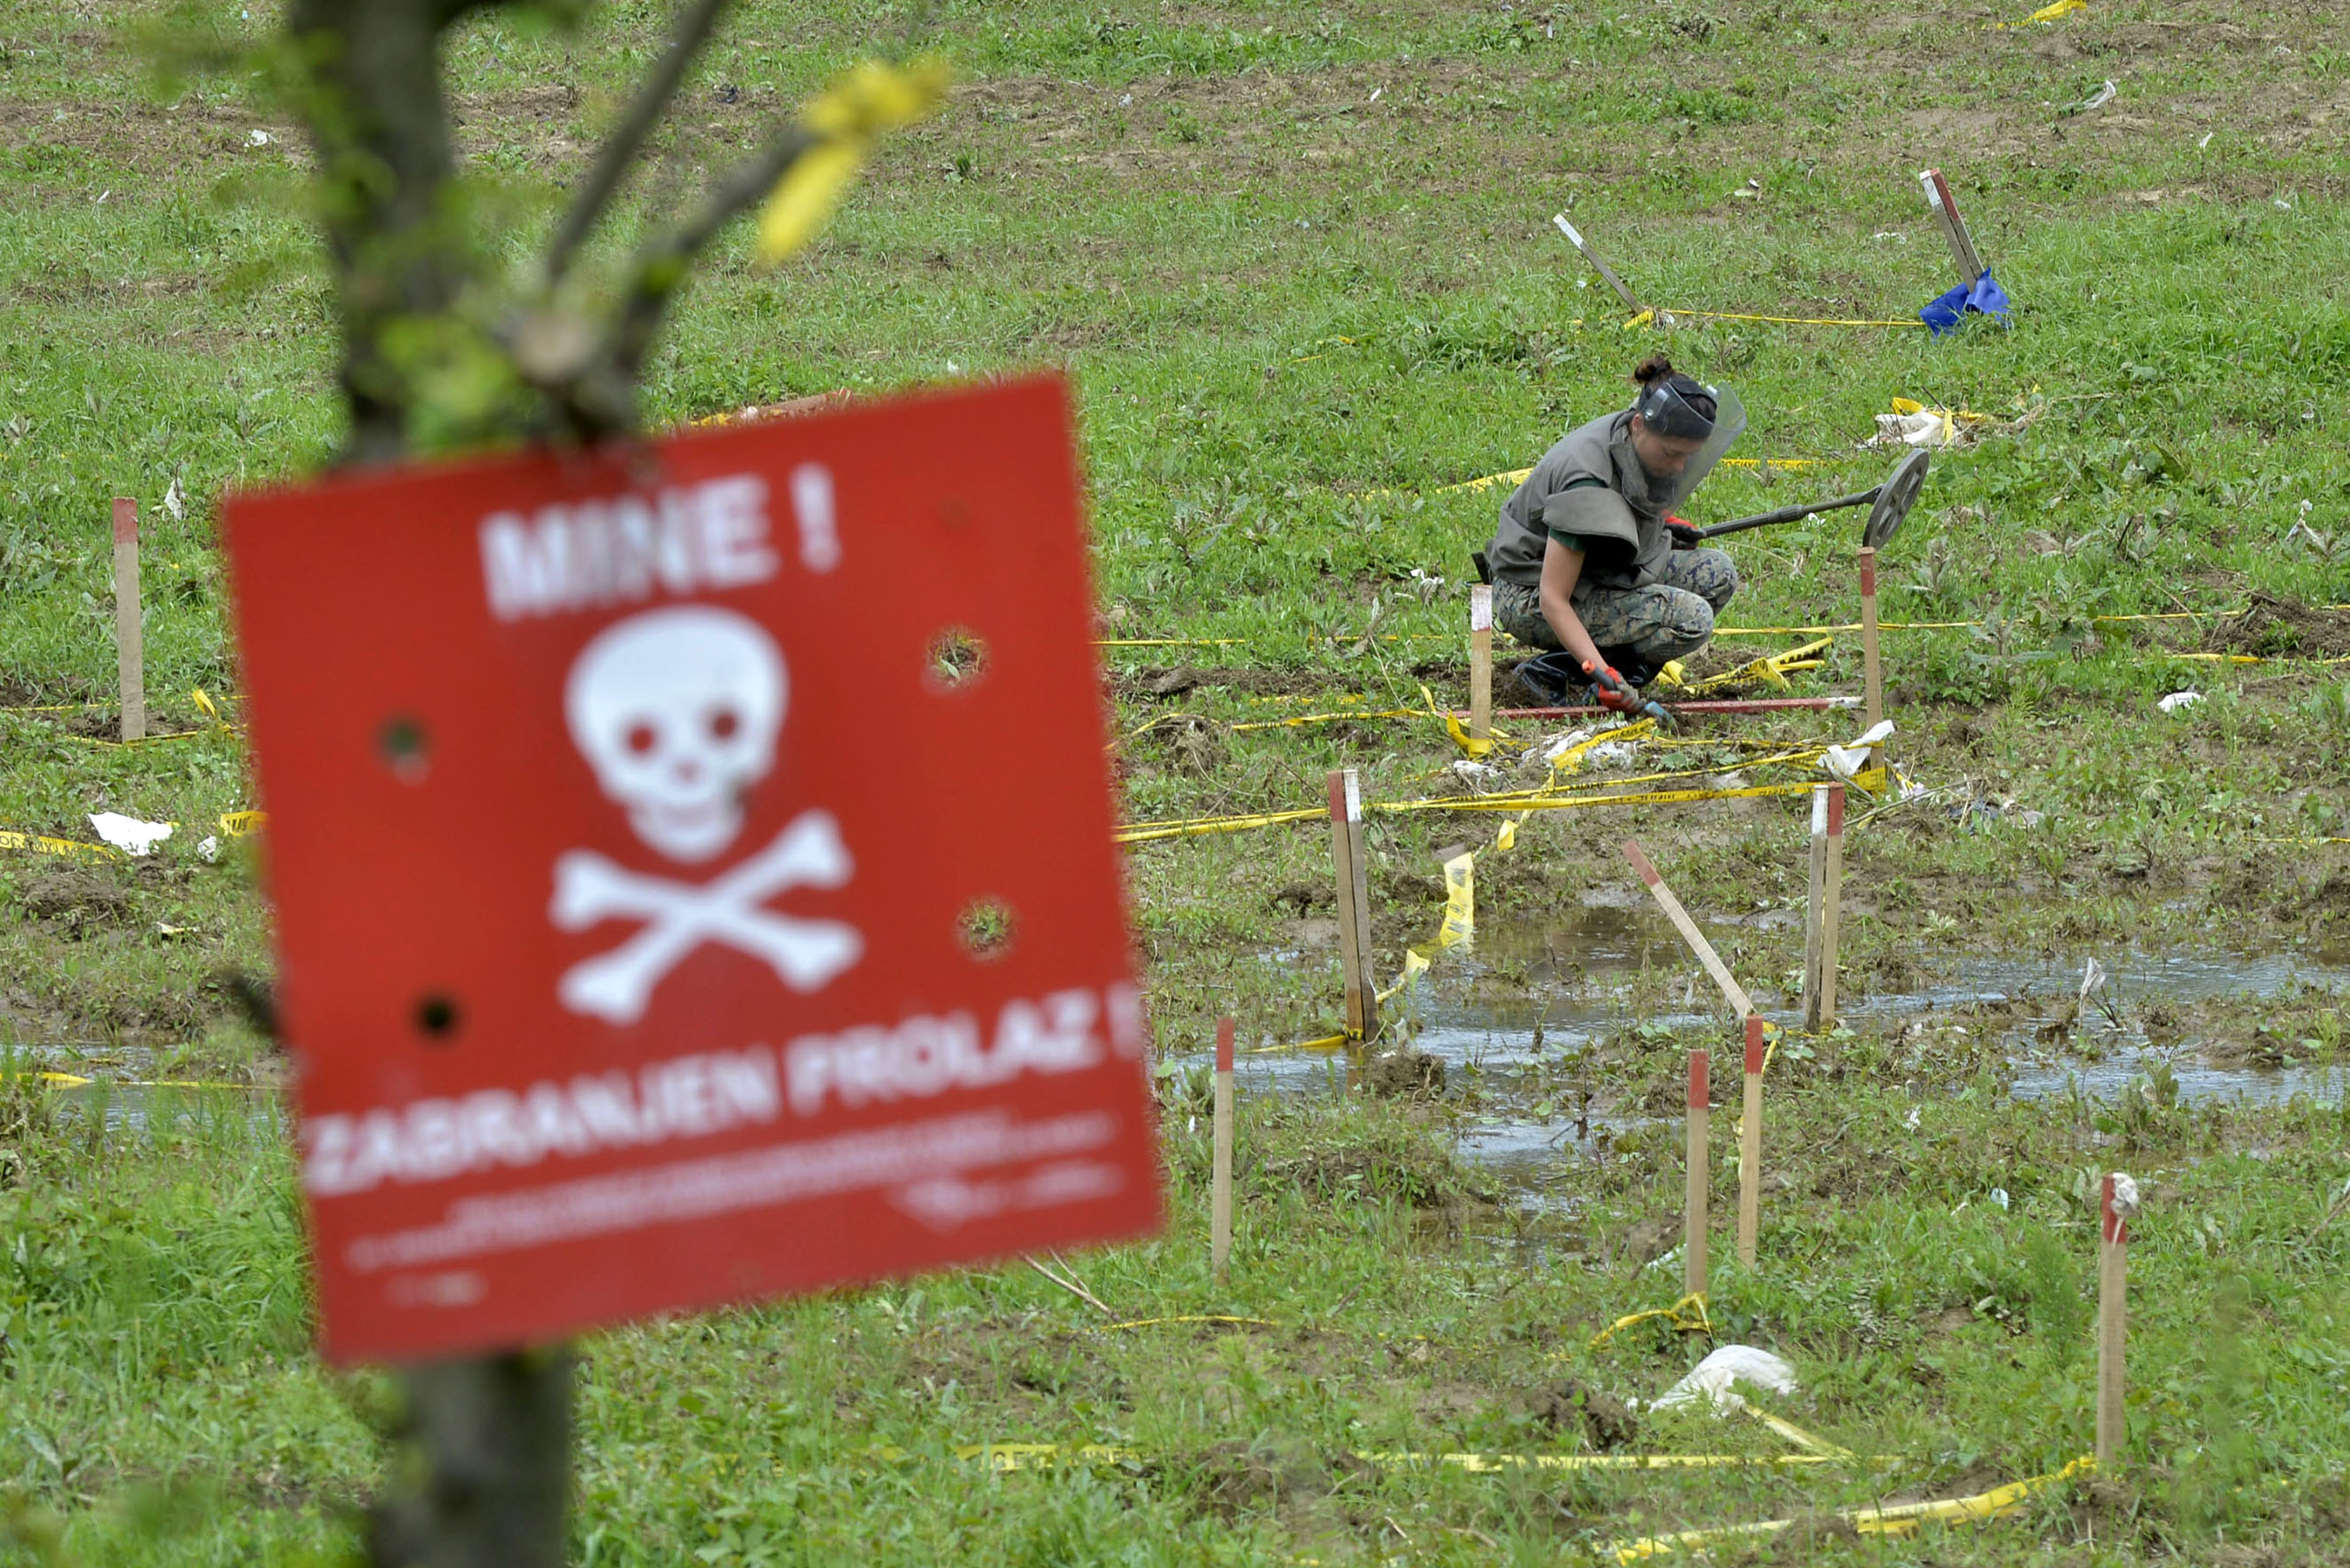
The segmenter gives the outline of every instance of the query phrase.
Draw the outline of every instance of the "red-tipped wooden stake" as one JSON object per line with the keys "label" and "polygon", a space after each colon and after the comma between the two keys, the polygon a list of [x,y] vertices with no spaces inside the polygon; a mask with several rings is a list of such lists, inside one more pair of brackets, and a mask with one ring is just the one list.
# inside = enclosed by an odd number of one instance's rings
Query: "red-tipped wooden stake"
{"label": "red-tipped wooden stake", "polygon": [[1668,886],[1636,840],[1627,840],[1623,851],[1660,908],[1664,910],[1721,992],[1736,1017],[1744,1017],[1755,1012],[1750,1000]]}
{"label": "red-tipped wooden stake", "polygon": [[1710,1058],[1707,1050],[1692,1050],[1689,1056],[1687,1122],[1688,1137],[1684,1255],[1684,1294],[1703,1295],[1707,1290],[1708,1178],[1707,1147],[1710,1111]]}
{"label": "red-tipped wooden stake", "polygon": [[1492,697],[1492,590],[1490,585],[1477,584],[1470,587],[1471,666],[1471,701],[1470,733],[1472,739],[1484,740],[1491,736]]}
{"label": "red-tipped wooden stake", "polygon": [[1960,275],[1960,282],[1971,286],[1986,269],[1957,208],[1946,180],[1939,170],[1924,170],[1919,176],[1927,200],[1939,223]]}
{"label": "red-tipped wooden stake", "polygon": [[120,714],[120,738],[127,742],[144,737],[143,648],[138,515],[135,499],[119,496],[113,500],[114,583]]}
{"label": "red-tipped wooden stake", "polygon": [[1819,991],[1820,1011],[1813,1028],[1824,1030],[1834,1027],[1836,1012],[1842,844],[1846,794],[1842,783],[1826,786],[1825,834],[1822,923],[1822,953]]}
{"label": "red-tipped wooden stake", "polygon": [[[1874,728],[1884,717],[1883,688],[1877,598],[1876,548],[1864,546],[1859,553],[1864,671],[1864,712],[1866,728]],[[1867,765],[1873,768],[1883,760],[1884,748],[1871,747]]]}
{"label": "red-tipped wooden stake", "polygon": [[2125,1360],[2127,1227],[2138,1206],[2135,1183],[2122,1173],[2109,1173],[2104,1178],[2101,1204],[2096,1421],[2095,1454],[2100,1470],[2109,1472],[2125,1442]]}
{"label": "red-tipped wooden stake", "polygon": [[1378,1004],[1370,964],[1370,921],[1366,847],[1358,777],[1354,769],[1333,771],[1327,776],[1328,815],[1331,823],[1345,998],[1346,1032],[1353,1039],[1369,1040],[1378,1032]]}
{"label": "red-tipped wooden stake", "polygon": [[1226,1016],[1218,1023],[1213,1100],[1211,1205],[1211,1261],[1214,1277],[1220,1284],[1226,1277],[1232,1241],[1234,1127],[1233,1083],[1235,1020]]}
{"label": "red-tipped wooden stake", "polygon": [[1762,1073],[1766,1052],[1762,1019],[1751,1013],[1745,1020],[1743,1097],[1742,1120],[1737,1249],[1741,1264],[1750,1272],[1755,1267],[1759,1235],[1759,1196],[1761,1179],[1762,1102]]}
{"label": "red-tipped wooden stake", "polygon": [[1814,785],[1804,996],[1804,1020],[1806,1030],[1818,1031],[1833,1026],[1835,1008],[1837,950],[1840,924],[1841,841],[1844,823],[1845,796],[1843,784]]}

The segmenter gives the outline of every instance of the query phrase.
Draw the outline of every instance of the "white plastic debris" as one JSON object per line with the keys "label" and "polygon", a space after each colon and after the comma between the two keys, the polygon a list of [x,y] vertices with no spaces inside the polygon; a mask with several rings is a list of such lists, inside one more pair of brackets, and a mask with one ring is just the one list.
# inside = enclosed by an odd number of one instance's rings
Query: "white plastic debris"
{"label": "white plastic debris", "polygon": [[2100,962],[2093,957],[2086,961],[2078,995],[2079,1000],[2085,1002],[2094,994],[2104,987],[2107,979],[2107,973]]}
{"label": "white plastic debris", "polygon": [[172,836],[174,831],[174,824],[150,822],[112,812],[89,814],[88,820],[102,840],[133,857],[142,857],[151,853],[155,846]]}
{"label": "white plastic debris", "polygon": [[184,495],[176,475],[171,482],[162,499],[162,507],[172,519],[177,521],[184,519]]}
{"label": "white plastic debris", "polygon": [[1567,731],[1543,742],[1539,753],[1542,762],[1546,765],[1555,763],[1565,751],[1599,732],[1597,726],[1586,726]]}
{"label": "white plastic debris", "polygon": [[1506,771],[1492,764],[1461,758],[1450,764],[1450,771],[1474,788],[1482,789],[1495,788],[1506,782]]}
{"label": "white plastic debris", "polygon": [[2114,1172],[2112,1178],[2114,1189],[2113,1207],[2116,1216],[2125,1220],[2134,1218],[2138,1211],[2140,1201],[2138,1188],[2133,1178],[2125,1173]]}
{"label": "white plastic debris", "polygon": [[1720,1346],[1709,1355],[1690,1374],[1648,1405],[1651,1409],[1669,1408],[1690,1403],[1703,1396],[1718,1413],[1737,1411],[1746,1403],[1733,1387],[1740,1381],[1768,1392],[1790,1397],[1799,1391],[1792,1366],[1775,1354],[1752,1346],[1734,1344]]}
{"label": "white plastic debris", "polygon": [[267,131],[258,129],[255,129],[248,132],[247,145],[257,148],[269,145],[273,140]]}
{"label": "white plastic debris", "polygon": [[1913,1105],[1908,1112],[1903,1124],[1905,1130],[1918,1131],[1921,1124],[1922,1110],[1920,1106]]}
{"label": "white plastic debris", "polygon": [[2114,99],[2117,95],[2117,85],[2110,78],[2104,81],[2095,92],[2065,112],[2071,114],[2090,112],[2101,108]]}
{"label": "white plastic debris", "polygon": [[2011,1196],[2005,1189],[1994,1187],[1988,1196],[2002,1211],[2009,1210],[2011,1204]]}
{"label": "white plastic debris", "polygon": [[2159,711],[2167,714],[2174,713],[2205,701],[2201,693],[2191,690],[2185,690],[2168,694],[2158,700],[2157,705]]}
{"label": "white plastic debris", "polygon": [[1953,444],[1959,433],[1955,422],[1942,410],[1928,409],[1909,413],[1881,413],[1874,416],[1877,432],[1866,444],[1877,446],[1899,445],[1938,447]]}
{"label": "white plastic debris", "polygon": [[196,853],[200,859],[207,863],[216,862],[220,849],[220,839],[215,836],[208,836],[197,843]]}
{"label": "white plastic debris", "polygon": [[1891,738],[1896,732],[1894,722],[1889,719],[1882,719],[1849,743],[1856,747],[1867,747],[1881,744]]}

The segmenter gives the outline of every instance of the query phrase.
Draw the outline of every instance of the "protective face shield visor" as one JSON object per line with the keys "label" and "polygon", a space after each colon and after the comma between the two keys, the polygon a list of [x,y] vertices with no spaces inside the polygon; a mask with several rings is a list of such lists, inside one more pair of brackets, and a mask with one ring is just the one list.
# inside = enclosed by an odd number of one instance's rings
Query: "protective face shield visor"
{"label": "protective face shield visor", "polygon": [[1664,495],[1659,510],[1668,514],[1676,513],[1746,428],[1746,413],[1736,393],[1728,388],[1708,385],[1703,390],[1715,401],[1715,415],[1709,420],[1666,380],[1646,389],[1633,407],[1651,434],[1677,441],[1698,440],[1702,444],[1690,454],[1679,473],[1654,484]]}

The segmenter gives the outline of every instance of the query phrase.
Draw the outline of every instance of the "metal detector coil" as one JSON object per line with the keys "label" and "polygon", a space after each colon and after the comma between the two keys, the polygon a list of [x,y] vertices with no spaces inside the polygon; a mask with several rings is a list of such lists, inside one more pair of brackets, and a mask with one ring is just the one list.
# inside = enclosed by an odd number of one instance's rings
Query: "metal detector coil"
{"label": "metal detector coil", "polygon": [[1929,461],[1929,452],[1919,447],[1906,453],[1887,481],[1869,490],[1820,503],[1793,505],[1700,529],[1700,538],[1711,538],[1759,527],[1801,520],[1829,510],[1865,505],[1872,508],[1864,528],[1863,545],[1873,548],[1880,547],[1896,535],[1922,488]]}
{"label": "metal detector coil", "polygon": [[1863,530],[1863,547],[1881,549],[1899,529],[1922,488],[1929,463],[1929,452],[1922,446],[1905,454],[1891,475],[1880,487]]}

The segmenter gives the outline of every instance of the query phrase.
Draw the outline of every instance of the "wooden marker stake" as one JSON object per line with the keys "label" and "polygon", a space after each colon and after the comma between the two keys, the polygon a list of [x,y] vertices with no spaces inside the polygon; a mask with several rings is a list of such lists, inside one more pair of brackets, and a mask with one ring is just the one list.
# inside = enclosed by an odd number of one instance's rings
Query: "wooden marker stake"
{"label": "wooden marker stake", "polygon": [[1684,1294],[1703,1295],[1707,1290],[1707,1215],[1708,1188],[1707,1141],[1709,1127],[1710,1057],[1704,1049],[1690,1052],[1688,1073],[1688,1137],[1684,1255]]}
{"label": "wooden marker stake", "polygon": [[1492,702],[1492,590],[1490,585],[1478,584],[1471,586],[1471,703],[1470,733],[1473,740],[1490,739]]}
{"label": "wooden marker stake", "polygon": [[1814,785],[1811,795],[1811,818],[1803,979],[1802,1016],[1805,1030],[1818,1029],[1822,998],[1821,972],[1824,954],[1826,844],[1827,785]]}
{"label": "wooden marker stake", "polygon": [[1715,982],[1736,1016],[1743,1019],[1755,1012],[1751,1001],[1661,877],[1636,840],[1626,840],[1623,850],[1656,901],[1661,907]]}
{"label": "wooden marker stake", "polygon": [[133,498],[118,497],[113,500],[114,583],[120,714],[120,738],[127,742],[144,738],[143,645],[137,507]]}
{"label": "wooden marker stake", "polygon": [[1970,286],[1981,276],[1985,268],[1957,209],[1948,185],[1939,170],[1925,170],[1918,175],[1927,199],[1942,229],[1960,275],[1960,283]]}
{"label": "wooden marker stake", "polygon": [[1213,1101],[1211,1203],[1211,1261],[1214,1277],[1220,1284],[1226,1279],[1232,1241],[1233,1152],[1235,1140],[1233,1087],[1235,1020],[1226,1016],[1218,1023]]}
{"label": "wooden marker stake", "polygon": [[[1863,547],[1859,553],[1864,670],[1865,728],[1874,728],[1884,717],[1883,691],[1875,547]],[[1882,763],[1883,747],[1871,747],[1866,765],[1873,768]]]}
{"label": "wooden marker stake", "polygon": [[1562,213],[1554,216],[1554,223],[1617,294],[1626,306],[1638,315],[1647,308],[1599,255],[1596,250]]}
{"label": "wooden marker stake", "polygon": [[1745,1020],[1743,1097],[1742,1119],[1737,1248],[1741,1265],[1751,1272],[1755,1267],[1759,1232],[1759,1195],[1761,1176],[1762,1099],[1762,1073],[1766,1052],[1762,1019],[1751,1013]]}
{"label": "wooden marker stake", "polygon": [[1836,784],[1825,786],[1825,814],[1819,981],[1817,992],[1819,1015],[1811,1026],[1817,1030],[1833,1029],[1836,1014],[1842,841],[1846,802],[1844,784]]}
{"label": "wooden marker stake", "polygon": [[1328,809],[1332,830],[1345,998],[1346,1032],[1352,1039],[1369,1040],[1378,1030],[1378,1002],[1370,966],[1370,925],[1366,846],[1358,779],[1355,769],[1333,771],[1327,776]]}
{"label": "wooden marker stake", "polygon": [[2136,1186],[2129,1177],[2116,1172],[2105,1176],[2102,1193],[2099,1267],[2097,1386],[2095,1453],[2100,1471],[2109,1474],[2125,1441],[2126,1251],[2128,1222],[2138,1208]]}

